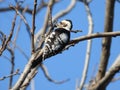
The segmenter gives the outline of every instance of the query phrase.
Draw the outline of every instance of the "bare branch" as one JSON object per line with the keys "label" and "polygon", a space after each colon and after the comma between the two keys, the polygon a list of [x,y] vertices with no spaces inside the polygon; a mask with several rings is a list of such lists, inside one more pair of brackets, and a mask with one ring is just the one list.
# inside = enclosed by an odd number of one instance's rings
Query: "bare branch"
{"label": "bare branch", "polygon": [[102,88],[106,87],[111,81],[115,75],[116,73],[120,71],[120,55],[119,55],[113,64],[105,75],[101,80],[98,80],[100,81],[93,86],[88,88],[90,89],[88,90],[102,90]]}
{"label": "bare branch", "polygon": [[47,3],[44,2],[44,0],[41,0],[40,5],[39,3],[38,7],[36,11],[36,13],[37,15],[39,11],[40,12],[41,9],[47,6]]}
{"label": "bare branch", "polygon": [[24,57],[28,60],[29,58],[26,53],[22,50],[22,48],[18,46],[18,45],[14,43],[15,46]]}
{"label": "bare branch", "polygon": [[[20,13],[16,7],[10,6],[10,7],[14,9],[20,17],[24,22],[26,26],[29,36],[30,36],[30,34],[31,30],[30,32],[31,29],[29,25],[24,16]],[[27,8],[26,7],[26,9],[27,9]]]}
{"label": "bare branch", "polygon": [[20,90],[26,90],[27,86],[29,85],[31,81],[37,73],[39,71],[37,71],[39,67],[35,67],[33,70],[32,68],[30,72],[25,79],[23,84],[21,85]]}
{"label": "bare branch", "polygon": [[[13,9],[9,7],[4,7],[6,8],[0,8],[0,12],[4,12],[11,11],[15,11]],[[27,9],[26,11],[27,13],[32,14],[32,10],[31,9]],[[23,11],[24,9],[24,7],[19,7],[19,9],[17,10]],[[16,8],[15,6],[14,8]]]}
{"label": "bare branch", "polygon": [[9,75],[1,77],[0,80],[0,81],[11,77],[11,76],[20,75],[19,70],[18,68],[15,72]]}
{"label": "bare branch", "polygon": [[48,26],[49,19],[51,12],[52,7],[54,2],[54,0],[50,0],[48,4],[47,11],[46,12],[45,21],[43,25],[44,25],[42,31],[42,35],[45,34],[46,31]]}
{"label": "bare branch", "polygon": [[[37,9],[36,14],[38,14],[39,10],[40,12],[42,8],[47,7],[49,3],[44,2],[44,0],[41,0],[40,4]],[[54,0],[54,4],[58,3],[60,1],[58,0]]]}
{"label": "bare branch", "polygon": [[[89,40],[88,39],[87,45],[87,49],[85,58],[85,62],[83,71],[81,80],[79,90],[82,90],[85,82],[88,70],[89,63],[90,59],[91,52],[92,40],[93,39]],[[91,11],[88,3],[84,2],[83,1],[87,14],[89,26],[88,35],[92,34],[93,30],[93,21]]]}
{"label": "bare branch", "polygon": [[[48,5],[46,13],[45,20],[43,25],[44,25],[42,29],[35,35],[35,41],[34,39],[36,47],[37,48],[40,48],[40,50],[42,46],[44,41],[45,34],[47,30],[49,23],[51,24],[49,25],[52,25],[52,19],[51,21],[52,17],[52,9],[54,2],[54,0],[50,0],[48,4]],[[49,32],[51,29],[48,31]],[[51,26],[51,27],[52,27],[53,26]],[[38,47],[38,46],[39,46],[40,47]]]}
{"label": "bare branch", "polygon": [[[18,90],[21,86],[25,80],[29,73],[29,75],[33,75],[30,73],[35,72],[34,69],[37,70],[36,68],[39,66],[35,66],[35,68],[31,69],[33,68],[31,68],[33,63],[39,59],[39,64],[38,65],[42,63],[42,59],[41,58],[41,62],[39,58],[42,56],[43,50],[42,48],[42,50],[35,52],[37,53],[32,54],[31,59],[30,57],[29,61],[24,70],[20,77],[14,86],[11,90]],[[102,34],[96,33],[98,34],[93,34],[81,37],[82,38],[78,38],[76,39],[71,41],[69,44],[77,44],[78,42],[90,39],[94,38],[103,37],[109,37],[116,36],[120,36],[120,32],[107,32],[105,33],[100,33]],[[50,56],[46,58],[52,57]]]}
{"label": "bare branch", "polygon": [[[18,35],[21,27],[22,21],[22,19],[20,19],[19,25],[18,25],[16,34],[12,43],[13,43],[13,50],[15,48],[17,37],[18,39]],[[23,12],[22,10],[22,15],[26,12],[27,8],[28,7],[24,8]]]}
{"label": "bare branch", "polygon": [[[17,31],[13,41],[11,41],[13,45],[13,48],[12,48],[8,46],[7,47],[7,48],[11,55],[11,61],[10,59],[11,65],[11,70],[10,74],[12,74],[14,71],[14,65],[15,67],[14,59],[15,55],[14,52],[16,45],[16,41],[20,30],[21,22],[22,24],[22,20],[21,18],[17,29]],[[12,75],[10,78],[9,89],[12,87],[13,77]],[[23,15],[27,9],[25,8],[22,13]],[[23,53],[24,53],[24,52],[23,51]]]}
{"label": "bare branch", "polygon": [[0,37],[2,44],[0,48],[0,50],[3,46],[4,48],[4,44],[6,40],[6,35],[1,31],[0,30],[1,37]]}
{"label": "bare branch", "polygon": [[13,35],[15,24],[16,19],[17,15],[17,13],[16,13],[12,22],[12,24],[11,31],[8,37],[5,41],[6,42],[2,42],[5,43],[1,45],[3,46],[0,48],[0,55],[1,57],[2,53],[6,48],[11,39]]}
{"label": "bare branch", "polygon": [[78,1],[88,4],[90,4],[92,0],[78,0]]}
{"label": "bare branch", "polygon": [[74,45],[79,42],[82,41],[91,39],[95,38],[108,37],[113,37],[120,36],[120,32],[119,31],[117,32],[109,32],[99,33],[95,33],[88,35],[83,36],[76,38],[75,39],[70,41],[68,45]]}
{"label": "bare branch", "polygon": [[67,14],[73,9],[76,3],[76,0],[71,0],[71,2],[69,6],[64,10],[62,10],[57,14],[53,17],[53,22],[59,18],[66,15]]}
{"label": "bare branch", "polygon": [[[14,68],[15,64],[14,63],[15,55],[13,49],[11,47],[7,46],[7,50],[10,52],[11,56],[10,62],[11,64],[11,69],[10,74],[13,74],[14,72]],[[13,78],[13,76],[11,75],[9,83],[9,90],[12,86]]]}
{"label": "bare branch", "polygon": [[46,65],[40,64],[41,68],[44,73],[45,77],[51,82],[55,83],[56,84],[61,84],[66,82],[70,80],[68,79],[60,81],[53,80],[50,76],[46,67],[44,66]]}
{"label": "bare branch", "polygon": [[[111,37],[105,37],[107,38],[103,38],[102,43],[102,48],[101,57],[100,61],[99,68],[98,72],[96,76],[96,80],[98,81],[102,79],[104,77],[108,63],[110,54],[111,41],[112,41]],[[115,0],[109,0],[111,1],[106,0],[106,8],[105,23],[104,32],[112,32],[113,30],[113,26],[114,14],[114,10]],[[106,88],[101,89],[103,90]]]}
{"label": "bare branch", "polygon": [[34,38],[35,26],[35,16],[36,12],[37,0],[34,0],[34,8],[33,13],[32,17],[33,15],[32,20],[32,24],[31,37],[31,43],[32,49],[31,53],[34,53],[35,51],[34,42]]}
{"label": "bare branch", "polygon": [[[32,66],[32,64],[38,57],[42,56],[42,54],[43,50],[42,50],[38,52],[37,52],[33,54],[32,54],[31,58],[30,58],[28,63],[25,67],[25,68],[23,72],[16,83],[11,90],[18,90],[24,82],[26,79],[29,73],[34,72],[36,72],[33,70],[37,70],[35,69],[39,66],[37,66],[31,70]],[[40,62],[41,64],[41,61]]]}
{"label": "bare branch", "polygon": [[82,30],[72,30],[69,32],[75,33],[82,32]]}

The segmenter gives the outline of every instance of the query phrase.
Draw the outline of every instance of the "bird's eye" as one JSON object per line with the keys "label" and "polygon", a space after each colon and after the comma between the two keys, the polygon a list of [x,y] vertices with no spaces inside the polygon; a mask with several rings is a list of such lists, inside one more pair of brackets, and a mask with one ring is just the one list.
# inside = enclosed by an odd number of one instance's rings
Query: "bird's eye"
{"label": "bird's eye", "polygon": [[64,23],[63,26],[66,27],[68,25]]}
{"label": "bird's eye", "polygon": [[61,25],[64,23],[60,22]]}
{"label": "bird's eye", "polygon": [[63,27],[65,27],[69,25],[63,22],[60,22],[60,25]]}

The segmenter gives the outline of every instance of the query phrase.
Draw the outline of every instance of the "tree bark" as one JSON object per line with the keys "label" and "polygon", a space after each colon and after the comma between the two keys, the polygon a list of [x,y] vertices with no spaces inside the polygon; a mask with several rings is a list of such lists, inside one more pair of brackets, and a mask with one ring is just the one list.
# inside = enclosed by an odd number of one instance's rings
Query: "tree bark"
{"label": "tree bark", "polygon": [[[96,77],[96,81],[99,82],[99,80],[101,80],[105,75],[106,69],[108,64],[110,53],[110,51],[112,39],[111,37],[105,37],[104,39],[103,37],[102,44],[102,49],[100,63],[99,65],[99,69]],[[106,8],[105,21],[104,32],[112,32],[113,31],[113,27],[114,15],[114,10],[115,0],[106,0]],[[102,87],[102,89],[101,90],[105,90],[106,87]],[[101,89],[97,89],[99,90]]]}

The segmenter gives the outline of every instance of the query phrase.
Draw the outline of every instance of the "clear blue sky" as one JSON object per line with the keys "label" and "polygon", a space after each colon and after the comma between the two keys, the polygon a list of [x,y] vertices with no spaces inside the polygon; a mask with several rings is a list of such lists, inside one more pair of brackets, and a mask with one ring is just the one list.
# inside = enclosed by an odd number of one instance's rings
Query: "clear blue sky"
{"label": "clear blue sky", "polygon": [[[41,69],[38,70],[38,74],[36,76],[34,80],[35,84],[35,90],[75,90],[76,82],[76,81],[81,79],[83,67],[84,67],[84,63],[86,51],[86,47],[87,41],[83,41],[73,47],[69,48],[70,49],[63,52],[63,53],[50,58],[45,61],[44,63],[47,68],[52,79],[59,81],[67,79],[71,80],[63,84],[55,84],[48,81],[45,77]],[[81,29],[84,31],[83,32],[75,34],[71,34],[71,39],[82,36],[87,34],[88,30],[88,22],[86,13],[85,8],[83,4],[79,2],[77,2],[77,4],[73,10],[67,15],[59,19],[59,21],[65,19],[69,19],[73,21],[73,29]],[[94,24],[94,32],[103,32],[104,28],[105,10],[105,6],[106,2],[102,0],[93,0],[90,6],[92,13]],[[87,78],[86,84],[88,84],[91,79],[95,76],[98,68],[101,52],[101,40],[103,39],[93,39],[92,50]],[[30,40],[28,34],[27,34],[25,26],[23,22],[22,25],[17,42],[17,45],[22,48],[27,55],[30,56]],[[15,12],[11,11],[13,12],[8,12],[0,13],[0,28],[4,33],[8,35],[10,31],[11,26],[11,22],[13,19]],[[113,38],[111,50],[110,59],[108,67],[109,70],[109,68],[116,58],[120,52],[120,42],[119,44],[120,37],[115,37],[117,38]],[[24,56],[20,53],[18,49],[16,49],[15,52],[15,70],[19,68],[21,73],[27,61]],[[10,62],[2,57],[0,59],[0,77],[4,76],[9,75],[10,70],[11,66]],[[115,13],[114,26],[113,30],[116,31],[120,31],[120,7],[119,3],[116,2],[115,9]],[[44,19],[45,11],[47,9],[43,9],[40,14],[39,13],[36,17],[36,33],[42,27]],[[61,10],[65,9],[70,2],[70,0],[61,0],[61,2],[55,5],[53,11],[53,16],[58,12]],[[107,88],[107,90],[119,90],[120,81],[116,81],[116,82],[110,84]],[[7,90],[8,88],[8,80],[10,79],[6,79],[2,81],[0,81],[0,90]],[[10,1],[5,1],[5,3],[0,3],[0,8],[3,7],[9,6],[10,4],[15,5],[15,4],[14,0],[8,0]],[[22,5],[24,6],[28,5],[31,8],[33,8],[33,1],[34,0],[30,1],[25,0],[25,3]],[[29,24],[30,26],[32,22],[32,18],[31,15],[27,14],[25,14],[27,20]],[[3,54],[9,57],[10,57],[10,55],[6,50]],[[14,83],[15,83],[19,76],[15,76],[14,79]],[[20,18],[16,18],[18,19],[17,24],[20,23],[18,22]],[[120,76],[119,72],[116,76]],[[27,90],[31,90],[29,86]],[[18,27],[17,26],[14,28],[16,29]]]}

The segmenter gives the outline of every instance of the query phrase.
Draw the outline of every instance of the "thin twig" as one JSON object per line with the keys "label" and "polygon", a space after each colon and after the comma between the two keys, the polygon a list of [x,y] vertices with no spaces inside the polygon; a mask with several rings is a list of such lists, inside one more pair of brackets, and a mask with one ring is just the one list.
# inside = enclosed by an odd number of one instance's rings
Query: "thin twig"
{"label": "thin twig", "polygon": [[[92,40],[93,39],[89,40],[88,39],[87,48],[86,54],[84,67],[81,80],[79,90],[82,90],[85,82],[88,70],[89,63],[90,59],[91,48],[92,44]],[[84,2],[83,1],[87,14],[89,26],[88,35],[92,34],[93,30],[93,21],[91,11],[88,3]]]}
{"label": "thin twig", "polygon": [[72,30],[69,32],[75,33],[82,32],[82,30]]}
{"label": "thin twig", "polygon": [[[8,7],[3,7],[5,8],[0,8],[0,12],[5,12],[10,11],[14,11],[12,8]],[[30,14],[32,14],[32,9],[27,9],[27,11],[26,12]],[[17,10],[22,11],[24,10],[24,7],[18,7],[20,8]],[[15,7],[14,6],[14,8],[15,8]]]}
{"label": "thin twig", "polygon": [[[7,50],[10,52],[11,58],[10,57],[11,69],[10,74],[13,74],[14,70],[14,66],[15,66],[14,62],[15,56],[13,49],[9,46],[7,46]],[[12,86],[13,80],[13,76],[11,76],[9,82],[9,90]]]}
{"label": "thin twig", "polygon": [[1,57],[2,53],[6,48],[11,39],[13,35],[15,24],[16,19],[17,17],[17,13],[16,13],[12,22],[12,26],[10,31],[11,31],[8,37],[5,41],[1,49],[0,50],[0,55]]}
{"label": "thin twig", "polygon": [[1,31],[0,30],[1,37],[0,38],[2,42],[2,46],[1,44],[0,49],[1,51],[2,47],[4,47],[4,44],[6,40],[6,35]]}
{"label": "thin twig", "polygon": [[111,81],[117,72],[119,72],[120,68],[120,54],[116,59],[112,66],[110,68],[106,73],[104,77],[100,80],[99,81],[98,83],[95,83],[95,85],[91,85],[89,88],[89,90],[102,90],[102,88],[106,87]]}
{"label": "thin twig", "polygon": [[10,5],[10,7],[14,9],[20,17],[24,22],[26,26],[27,30],[27,31],[30,37],[30,31],[31,29],[26,19],[18,10],[18,9]]}
{"label": "thin twig", "polygon": [[[43,8],[48,6],[48,2],[47,4],[44,0],[41,0],[41,1],[37,9],[36,14],[39,14],[37,13],[41,11],[42,8],[43,10]],[[54,0],[54,4],[58,3],[60,0]]]}
{"label": "thin twig", "polygon": [[27,54],[25,53],[21,47],[14,43],[15,46],[24,57],[28,60],[29,58]]}
{"label": "thin twig", "polygon": [[34,0],[34,9],[32,15],[33,16],[32,19],[32,24],[31,37],[31,44],[32,48],[31,46],[32,51],[31,49],[31,54],[35,52],[34,42],[34,38],[35,28],[35,17],[37,4],[37,0]]}
{"label": "thin twig", "polygon": [[[49,24],[52,25],[52,19],[51,21],[52,17],[52,9],[54,2],[54,0],[50,0],[48,4],[47,10],[46,13],[45,20],[43,25],[44,25],[42,29],[35,35],[35,42],[36,48],[37,48],[41,49],[44,41],[45,35],[46,32],[49,25]],[[50,28],[48,32],[52,31],[51,30]],[[46,35],[47,36],[49,33],[46,34]],[[52,27],[51,25],[50,27]],[[38,46],[39,46],[39,47],[38,48]]]}
{"label": "thin twig", "polygon": [[[20,30],[21,22],[22,24],[22,19],[20,19],[20,22],[18,26],[16,34],[13,41],[12,42],[13,48],[9,47],[7,47],[8,50],[11,54],[11,61],[10,59],[11,63],[11,70],[10,74],[12,74],[14,71],[14,65],[15,67],[14,62],[14,52],[16,45],[16,41]],[[9,89],[11,89],[13,80],[13,76],[10,77]],[[22,13],[23,15],[24,13],[27,9],[28,8],[26,8],[25,8]]]}
{"label": "thin twig", "polygon": [[48,81],[52,82],[56,84],[61,84],[66,82],[70,80],[71,79],[68,79],[60,81],[53,80],[50,76],[46,67],[44,66],[46,65],[40,64],[42,71],[43,71],[45,76],[48,80]]}
{"label": "thin twig", "polygon": [[51,13],[51,10],[54,0],[50,0],[48,4],[47,11],[46,12],[45,21],[43,25],[44,25],[42,31],[42,35],[44,35],[47,29],[49,22],[48,24],[49,20],[49,17]]}
{"label": "thin twig", "polygon": [[9,75],[1,77],[0,80],[2,80],[12,77],[10,76],[20,75],[19,70],[18,68],[15,72]]}
{"label": "thin twig", "polygon": [[62,10],[53,17],[53,22],[59,18],[64,16],[70,12],[74,7],[76,3],[76,0],[71,0],[71,2],[66,9]]}
{"label": "thin twig", "polygon": [[[13,43],[13,51],[15,48],[15,44],[18,37],[19,32],[21,27],[22,21],[22,19],[20,19],[19,25],[18,25],[16,34],[12,43]],[[22,10],[22,15],[25,13],[28,8],[27,6],[26,8],[24,8],[23,12]]]}
{"label": "thin twig", "polygon": [[[18,80],[11,90],[18,90],[22,86],[22,84],[24,84],[24,81],[26,81],[27,78],[29,80],[29,78],[27,77],[29,74],[32,75],[31,72],[33,73],[33,72],[36,72],[37,69],[36,69],[38,66],[35,67],[35,68],[32,69],[32,64],[36,60],[36,58],[39,58],[40,56],[42,56],[43,50],[40,51],[33,54],[32,54],[31,58],[29,60],[28,64],[26,66],[23,72],[19,78]],[[31,80],[32,78],[30,80]],[[41,63],[41,62],[40,63]],[[31,69],[32,69],[32,70]],[[35,70],[35,71],[34,70]],[[26,85],[26,84],[25,84]]]}

